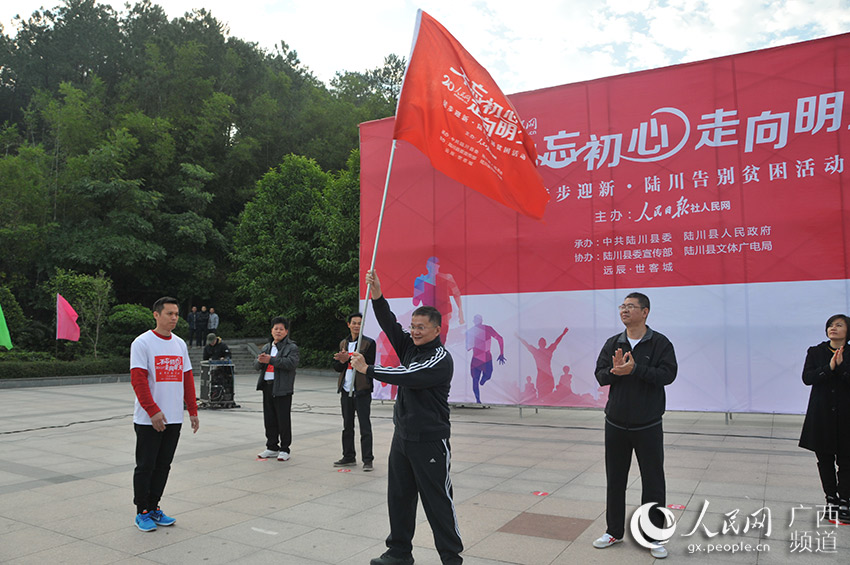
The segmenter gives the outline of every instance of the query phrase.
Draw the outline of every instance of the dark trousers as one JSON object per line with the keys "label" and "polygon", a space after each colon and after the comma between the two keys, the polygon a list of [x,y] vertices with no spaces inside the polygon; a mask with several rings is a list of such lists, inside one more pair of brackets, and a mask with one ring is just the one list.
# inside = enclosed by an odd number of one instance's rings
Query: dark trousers
{"label": "dark trousers", "polygon": [[195,331],[195,338],[197,346],[203,346],[205,343],[207,331],[206,328],[197,328]]}
{"label": "dark trousers", "polygon": [[373,453],[373,444],[371,423],[370,419],[371,399],[370,394],[364,394],[349,396],[349,393],[343,390],[341,394],[341,411],[343,420],[342,443],[344,459],[356,460],[355,437],[355,412],[359,423],[361,452],[363,462],[372,462],[374,458]]}
{"label": "dark trousers", "polygon": [[816,452],[818,469],[823,489],[826,496],[837,496],[841,499],[845,500],[850,499],[850,455],[846,454],[836,454],[821,452]]}
{"label": "dark trousers", "polygon": [[[633,452],[636,456],[640,470],[642,489],[642,504],[653,502],[662,507],[666,506],[666,486],[663,465],[664,456],[663,447],[663,428],[661,423],[652,427],[636,431],[618,428],[605,421],[605,453],[607,484],[607,534],[621,540],[624,536],[627,481]],[[664,516],[657,508],[653,508],[649,514],[652,523],[658,527],[664,527]]]}
{"label": "dark trousers", "polygon": [[136,436],[136,446],[135,455],[136,465],[133,478],[134,492],[134,502],[137,508],[137,513],[155,510],[158,506],[166,485],[171,466],[178,442],[182,424],[167,424],[164,432],[157,432],[152,425],[146,425],[134,424]]}
{"label": "dark trousers", "polygon": [[188,346],[192,346],[195,339],[196,332],[195,328],[189,328],[188,333]]}
{"label": "dark trousers", "polygon": [[388,461],[388,506],[391,534],[386,538],[387,552],[396,557],[404,558],[412,555],[412,540],[414,536],[418,498],[422,500],[423,507],[434,536],[435,545],[443,564],[462,564],[461,554],[463,547],[453,501],[453,490],[450,477],[450,445],[448,439],[425,442],[404,441],[394,434]]}
{"label": "dark trousers", "polygon": [[266,438],[266,448],[273,451],[284,451],[289,453],[292,439],[291,426],[291,412],[292,394],[281,396],[272,396],[273,381],[265,381],[263,388],[263,403],[264,423]]}

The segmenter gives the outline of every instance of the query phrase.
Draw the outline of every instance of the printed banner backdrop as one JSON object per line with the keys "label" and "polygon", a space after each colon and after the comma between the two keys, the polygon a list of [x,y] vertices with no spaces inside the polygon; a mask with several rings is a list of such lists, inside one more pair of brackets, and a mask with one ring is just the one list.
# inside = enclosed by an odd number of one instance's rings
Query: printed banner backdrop
{"label": "printed banner backdrop", "polygon": [[[800,44],[512,95],[511,100],[538,150],[541,174],[552,197],[542,222],[531,220],[470,190],[433,169],[424,155],[404,141],[397,144],[376,266],[385,292],[403,325],[418,304],[434,304],[444,313],[444,339],[456,362],[450,401],[476,403],[476,382],[481,403],[568,406],[604,406],[607,390],[598,388],[593,372],[604,339],[623,330],[616,307],[632,289],[646,293],[653,302],[648,324],[670,338],[676,348],[680,376],[667,389],[668,409],[745,412],[802,413],[809,394],[800,377],[807,347],[825,339],[824,323],[831,314],[850,311],[847,238],[850,178],[844,166],[850,146],[845,92],[850,84],[850,33]],[[393,118],[361,124],[361,266],[369,265],[392,140]],[[379,340],[379,362],[392,365],[393,353]],[[369,315],[364,334],[380,338],[377,323]],[[392,397],[391,387],[378,387],[376,398]]]}

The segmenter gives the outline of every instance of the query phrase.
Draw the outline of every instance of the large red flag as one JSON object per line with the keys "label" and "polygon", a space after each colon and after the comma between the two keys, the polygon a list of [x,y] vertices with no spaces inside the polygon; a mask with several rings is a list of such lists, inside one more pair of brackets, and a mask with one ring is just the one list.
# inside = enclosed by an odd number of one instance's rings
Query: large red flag
{"label": "large red flag", "polygon": [[419,9],[412,51],[404,79],[397,109],[393,138],[408,141],[429,157],[433,167],[457,181],[523,214],[536,219],[542,219],[549,195],[536,168],[537,154],[534,144],[526,133],[513,106],[489,74],[444,27],[425,12]]}
{"label": "large red flag", "polygon": [[80,329],[76,321],[79,316],[66,299],[57,293],[57,324],[56,339],[63,339],[73,341],[79,341],[80,335]]}

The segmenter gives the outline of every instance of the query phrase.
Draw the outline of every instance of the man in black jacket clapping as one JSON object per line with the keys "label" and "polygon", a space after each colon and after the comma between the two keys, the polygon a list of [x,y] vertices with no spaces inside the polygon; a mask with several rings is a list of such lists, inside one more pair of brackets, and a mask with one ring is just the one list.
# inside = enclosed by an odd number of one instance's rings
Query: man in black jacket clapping
{"label": "man in black jacket clapping", "polygon": [[[608,339],[598,357],[595,374],[600,385],[609,387],[609,395],[605,410],[605,453],[607,484],[607,532],[593,543],[594,547],[603,549],[623,540],[625,527],[626,488],[633,450],[639,463],[642,485],[642,504],[655,503],[648,513],[652,523],[659,528],[664,527],[665,517],[660,508],[666,510],[666,489],[663,465],[663,439],[662,418],[666,405],[665,386],[673,383],[677,373],[677,363],[673,346],[665,336],[647,326],[646,322],[650,309],[649,297],[634,291],[627,296],[618,311],[626,330]],[[668,552],[662,544],[648,543],[654,558],[665,558]]]}

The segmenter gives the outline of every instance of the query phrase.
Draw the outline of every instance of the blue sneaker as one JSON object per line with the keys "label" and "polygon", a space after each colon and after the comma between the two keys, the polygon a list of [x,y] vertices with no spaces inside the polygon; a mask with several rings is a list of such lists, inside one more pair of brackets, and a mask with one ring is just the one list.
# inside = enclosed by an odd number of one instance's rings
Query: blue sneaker
{"label": "blue sneaker", "polygon": [[139,530],[146,532],[155,531],[157,528],[157,526],[152,519],[152,513],[147,512],[137,514],[135,519],[135,523]]}
{"label": "blue sneaker", "polygon": [[150,514],[150,518],[154,523],[156,525],[165,527],[173,525],[176,521],[176,519],[168,516],[163,513],[159,507],[157,509],[149,513]]}

